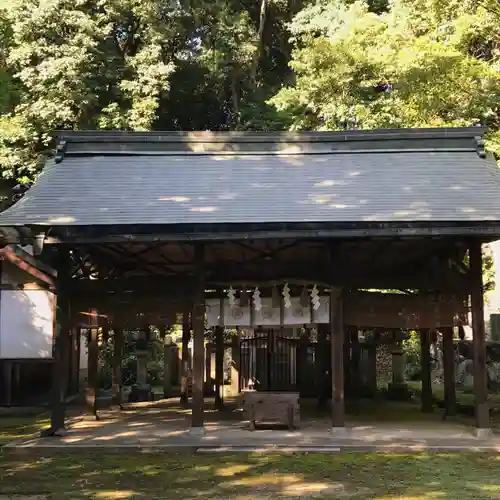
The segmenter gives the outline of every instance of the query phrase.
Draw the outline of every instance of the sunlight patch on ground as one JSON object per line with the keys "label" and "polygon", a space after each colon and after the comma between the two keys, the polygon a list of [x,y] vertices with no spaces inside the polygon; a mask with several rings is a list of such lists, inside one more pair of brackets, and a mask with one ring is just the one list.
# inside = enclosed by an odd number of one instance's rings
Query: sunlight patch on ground
{"label": "sunlight patch on ground", "polygon": [[32,461],[28,461],[17,464],[14,468],[8,470],[9,473],[19,473],[40,468],[41,466],[45,466],[49,464],[53,460],[50,458],[41,458],[43,459]]}
{"label": "sunlight patch on ground", "polygon": [[257,476],[252,476],[243,478],[226,483],[229,486],[264,486],[279,485],[295,483],[303,481],[303,477],[299,475],[283,474],[264,474]]}
{"label": "sunlight patch on ground", "polygon": [[437,492],[433,493],[426,493],[417,495],[407,496],[403,496],[397,495],[399,496],[392,495],[380,497],[378,500],[395,500],[396,498],[399,500],[429,500],[445,498],[446,496],[445,494]]}
{"label": "sunlight patch on ground", "polygon": [[115,490],[108,490],[106,491],[96,492],[95,495],[96,498],[103,499],[115,500],[132,498],[137,495],[135,491]]}
{"label": "sunlight patch on ground", "polygon": [[227,467],[217,469],[216,474],[217,476],[228,477],[245,472],[252,468],[252,466],[250,465],[238,464],[240,465],[234,465]]}
{"label": "sunlight patch on ground", "polygon": [[343,493],[345,489],[343,484],[332,484],[316,482],[302,482],[299,484],[294,484],[287,486],[283,487],[282,494],[289,496],[310,496],[311,494],[326,493],[330,494]]}
{"label": "sunlight patch on ground", "polygon": [[482,492],[486,492],[490,494],[493,493],[495,494],[495,498],[497,497],[500,492],[500,482],[496,484],[485,484],[471,485],[474,487],[482,491]]}

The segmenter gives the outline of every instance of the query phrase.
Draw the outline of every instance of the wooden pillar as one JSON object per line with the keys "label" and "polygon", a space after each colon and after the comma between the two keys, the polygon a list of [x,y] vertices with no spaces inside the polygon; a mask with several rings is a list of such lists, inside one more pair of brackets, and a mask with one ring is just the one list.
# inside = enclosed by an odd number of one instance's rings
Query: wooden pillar
{"label": "wooden pillar", "polygon": [[471,283],[471,304],[472,314],[473,348],[474,388],[475,402],[475,408],[476,426],[478,430],[478,436],[486,436],[490,434],[491,429],[487,396],[488,393],[487,386],[486,350],[484,318],[483,278],[482,273],[482,252],[481,243],[474,241],[469,248]]}
{"label": "wooden pillar", "polygon": [[50,428],[41,431],[41,437],[52,436],[58,436],[64,434],[65,430],[65,392],[67,387],[68,371],[69,364],[71,317],[70,304],[65,283],[69,273],[70,261],[69,252],[65,251],[59,250],[57,255],[59,262],[58,276],[59,276],[56,286],[56,295],[54,299],[54,334],[52,379],[51,402],[51,421]]}
{"label": "wooden pillar", "polygon": [[174,358],[173,353],[173,342],[172,337],[169,332],[169,328],[165,326],[163,339],[164,345],[164,362],[163,385],[163,397],[167,399],[171,397],[172,391],[172,367]]}
{"label": "wooden pillar", "polygon": [[75,337],[76,353],[75,352],[76,360],[75,366],[76,368],[75,380],[75,384],[74,393],[76,394],[80,393],[80,386],[81,382],[80,378],[81,366],[80,367],[81,359],[81,330],[79,327],[75,327],[74,330]]}
{"label": "wooden pillar", "polygon": [[203,432],[204,419],[203,410],[204,399],[203,394],[204,368],[204,344],[205,322],[204,278],[204,247],[201,243],[194,246],[194,264],[195,288],[192,323],[193,329],[193,379],[192,426],[192,430],[199,432]]}
{"label": "wooden pillar", "polygon": [[123,403],[122,398],[122,370],[123,346],[124,342],[123,333],[123,329],[120,327],[114,327],[113,330],[114,333],[113,338],[113,355],[112,378],[112,389],[115,404],[122,406]]}
{"label": "wooden pillar", "polygon": [[443,361],[444,381],[445,403],[445,415],[450,416],[456,415],[456,401],[455,378],[455,358],[453,336],[453,327],[441,328],[443,339]]}
{"label": "wooden pillar", "polygon": [[212,343],[207,341],[205,348],[205,385],[207,394],[212,395],[213,390],[212,381]]}
{"label": "wooden pillar", "polygon": [[189,352],[190,330],[191,326],[190,321],[190,313],[187,307],[183,312],[182,335],[181,360],[181,392],[180,401],[183,406],[187,406],[188,400],[188,378],[190,362],[189,357]]}
{"label": "wooden pillar", "polygon": [[97,311],[93,310],[91,313],[91,324],[88,333],[88,376],[87,374],[88,381],[86,391],[86,404],[88,413],[98,419],[97,406],[98,376],[98,322]]}
{"label": "wooden pillar", "polygon": [[231,342],[231,386],[232,396],[234,396],[241,392],[241,384],[240,361],[241,357],[240,346],[240,338],[241,332],[238,326],[236,330],[236,335],[233,335]]}
{"label": "wooden pillar", "polygon": [[224,300],[222,297],[220,303],[220,324],[215,329],[215,404],[216,409],[222,409],[224,405],[223,402],[224,374]]}
{"label": "wooden pillar", "polygon": [[[324,324],[318,324],[317,329],[317,342],[315,350],[315,383],[318,401],[318,405],[321,409],[325,407],[329,396],[328,391],[328,361],[327,338],[327,333],[330,325]],[[330,365],[334,361],[330,360]]]}
{"label": "wooden pillar", "polygon": [[331,358],[332,390],[332,429],[342,429],[345,427],[344,394],[344,369],[343,365],[344,343],[344,330],[342,308],[342,297],[340,291],[332,289],[330,293],[330,315],[331,337]]}
{"label": "wooden pillar", "polygon": [[12,382],[13,362],[10,360],[3,360],[4,384],[4,403],[7,407],[12,405]]}
{"label": "wooden pillar", "polygon": [[79,352],[78,348],[79,340],[79,333],[78,329],[73,327],[70,333],[70,369],[69,374],[68,393],[72,395],[78,393],[79,387],[78,381],[79,361]]}
{"label": "wooden pillar", "polygon": [[353,395],[357,395],[360,385],[360,364],[361,350],[359,340],[359,332],[357,326],[353,326],[349,329],[350,337],[351,350],[350,371],[350,382],[352,393]]}
{"label": "wooden pillar", "polygon": [[431,356],[430,352],[431,342],[431,334],[429,328],[422,328],[419,332],[420,336],[421,356],[421,408],[422,412],[433,412],[433,407],[432,381],[431,378]]}

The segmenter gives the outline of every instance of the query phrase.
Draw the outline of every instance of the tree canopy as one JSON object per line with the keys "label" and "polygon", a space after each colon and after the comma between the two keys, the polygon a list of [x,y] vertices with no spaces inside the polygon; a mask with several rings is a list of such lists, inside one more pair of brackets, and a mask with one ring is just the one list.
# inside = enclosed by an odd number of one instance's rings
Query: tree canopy
{"label": "tree canopy", "polygon": [[333,130],[355,128],[489,125],[488,147],[500,154],[500,9],[496,0],[174,0],[1,0],[0,7],[0,169],[3,177],[27,182],[33,180],[50,148],[50,131],[58,129],[285,130]]}

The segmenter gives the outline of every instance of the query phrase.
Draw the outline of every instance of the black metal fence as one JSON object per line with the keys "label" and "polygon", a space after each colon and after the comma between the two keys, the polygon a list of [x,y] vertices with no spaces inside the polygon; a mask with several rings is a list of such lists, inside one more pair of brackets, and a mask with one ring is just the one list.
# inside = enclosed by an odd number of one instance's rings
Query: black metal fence
{"label": "black metal fence", "polygon": [[303,396],[315,394],[318,383],[317,356],[318,343],[312,342],[307,338],[295,338],[288,336],[280,329],[270,329],[256,332],[252,338],[242,339],[240,343],[240,389],[254,388],[261,391],[299,391]]}
{"label": "black metal fence", "polygon": [[[260,391],[288,391],[299,392],[302,397],[331,397],[331,347],[329,331],[316,332],[287,329],[262,329],[253,331],[250,337],[240,339],[240,355],[239,386],[240,390],[253,388]],[[346,392],[359,391],[362,386],[372,386],[374,376],[376,380],[375,356],[370,353],[376,345],[366,344],[353,344],[346,342],[344,349],[344,376]],[[353,353],[358,348],[357,362],[353,362]]]}

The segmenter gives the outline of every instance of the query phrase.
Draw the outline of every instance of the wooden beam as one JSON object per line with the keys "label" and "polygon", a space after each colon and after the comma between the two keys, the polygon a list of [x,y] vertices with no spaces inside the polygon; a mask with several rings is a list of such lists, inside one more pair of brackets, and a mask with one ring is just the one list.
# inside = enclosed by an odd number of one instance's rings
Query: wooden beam
{"label": "wooden beam", "polygon": [[[36,279],[44,283],[54,290],[56,286],[56,280],[55,275],[58,275],[54,270],[52,274],[42,271],[35,266],[33,262],[30,262],[26,256],[28,254],[21,256],[20,252],[11,247],[8,246],[0,249],[0,259],[9,261],[10,263],[29,274]],[[44,265],[45,269],[49,270],[48,266]],[[34,258],[30,256],[30,260],[34,260]]]}
{"label": "wooden beam", "polygon": [[467,225],[448,223],[437,223],[432,222],[412,223],[383,223],[377,222],[371,223],[325,224],[300,223],[293,225],[279,224],[273,229],[267,224],[259,224],[253,227],[228,227],[223,224],[206,225],[203,229],[190,226],[189,229],[180,225],[169,233],[152,227],[143,233],[129,226],[114,226],[115,232],[93,226],[82,228],[68,226],[57,236],[56,232],[45,238],[45,244],[68,244],[85,245],[124,243],[196,242],[231,241],[286,239],[301,239],[314,240],[378,237],[449,237],[474,237],[481,241],[498,239],[500,235],[500,223],[471,223]]}
{"label": "wooden beam", "polygon": [[475,406],[476,426],[479,432],[490,432],[491,427],[489,413],[489,407],[487,399],[488,392],[487,387],[486,350],[485,336],[484,313],[483,279],[482,268],[482,250],[480,242],[472,242],[469,248],[470,270],[473,282],[471,298],[473,340],[474,393],[475,395]]}
{"label": "wooden beam", "polygon": [[[325,265],[316,267],[304,262],[286,262],[286,269],[280,270],[276,266],[253,269],[249,272],[242,269],[233,273],[221,267],[205,278],[205,289],[227,288],[245,284],[250,287],[257,286],[261,287],[279,285],[285,283],[301,285],[315,283],[321,286],[343,286],[347,288],[371,289],[408,289],[433,290],[451,293],[468,293],[471,287],[469,276],[452,269],[445,269],[428,276],[423,272],[416,275],[402,275],[392,276],[386,273],[371,271],[364,272],[354,271],[342,264],[342,269],[337,268],[331,280],[325,280]],[[104,299],[114,294],[132,299],[143,296],[173,298],[192,296],[194,284],[193,274],[159,277],[151,274],[130,278],[86,280],[73,280],[70,284],[72,296],[91,298],[98,296]]]}
{"label": "wooden beam", "polygon": [[193,326],[193,390],[192,417],[192,428],[196,430],[203,430],[204,420],[203,408],[204,402],[203,390],[204,374],[204,339],[205,329],[204,270],[204,263],[205,257],[203,244],[196,244],[194,250],[194,260],[196,284],[194,299],[192,324]]}

